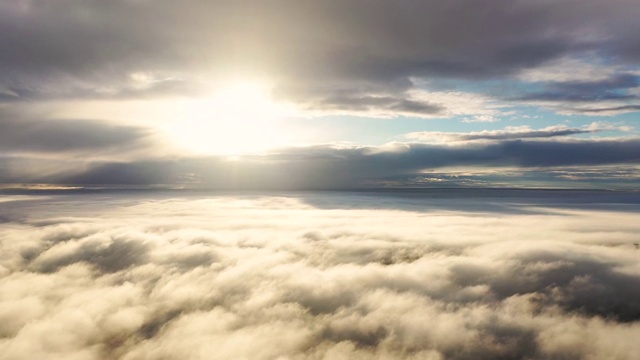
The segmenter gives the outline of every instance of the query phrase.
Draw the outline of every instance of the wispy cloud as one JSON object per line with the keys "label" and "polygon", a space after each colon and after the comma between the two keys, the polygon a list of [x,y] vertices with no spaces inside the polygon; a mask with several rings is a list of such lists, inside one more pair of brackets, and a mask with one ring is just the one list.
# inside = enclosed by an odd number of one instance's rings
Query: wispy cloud
{"label": "wispy cloud", "polygon": [[468,123],[488,123],[497,122],[500,120],[499,119],[493,116],[489,115],[477,115],[471,118],[464,118],[461,122]]}
{"label": "wispy cloud", "polygon": [[410,133],[406,135],[408,139],[441,143],[480,140],[506,140],[536,138],[547,138],[580,134],[596,132],[596,130],[583,129],[577,128],[571,128],[567,126],[559,125],[536,130],[528,126],[512,127],[507,127],[501,130],[486,130],[478,132],[462,133],[432,132],[420,132]]}
{"label": "wispy cloud", "polygon": [[601,132],[604,131],[631,131],[632,129],[627,126],[622,126],[605,123],[595,122],[580,128],[574,128],[564,125],[549,126],[541,129],[533,129],[529,126],[506,127],[500,130],[486,130],[475,132],[462,133],[458,132],[416,132],[405,135],[407,139],[436,143],[441,143],[460,142],[482,140],[490,140],[497,141],[504,140],[527,139],[565,137],[575,135]]}

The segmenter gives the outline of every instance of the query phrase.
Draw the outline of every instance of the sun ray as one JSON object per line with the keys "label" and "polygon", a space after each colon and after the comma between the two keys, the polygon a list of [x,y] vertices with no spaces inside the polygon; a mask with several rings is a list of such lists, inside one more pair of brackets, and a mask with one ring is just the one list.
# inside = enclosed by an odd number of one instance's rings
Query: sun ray
{"label": "sun ray", "polygon": [[229,85],[207,97],[187,101],[184,105],[179,119],[174,119],[168,129],[171,138],[180,146],[193,153],[235,156],[247,153],[258,152],[282,145],[287,141],[288,135],[274,124],[274,120],[287,116],[288,110],[287,106],[273,101],[270,96],[268,88],[255,83],[247,82],[242,82]]}

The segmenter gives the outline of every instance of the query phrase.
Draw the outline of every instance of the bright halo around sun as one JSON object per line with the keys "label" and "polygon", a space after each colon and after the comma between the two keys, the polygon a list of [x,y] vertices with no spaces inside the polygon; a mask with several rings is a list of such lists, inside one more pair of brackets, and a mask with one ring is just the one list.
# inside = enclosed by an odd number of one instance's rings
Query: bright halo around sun
{"label": "bright halo around sun", "polygon": [[171,138],[180,146],[193,153],[207,155],[223,155],[234,157],[249,153],[261,152],[276,147],[285,145],[289,140],[286,132],[279,129],[274,121],[290,115],[290,108],[285,105],[272,101],[267,87],[255,83],[243,82],[224,87],[205,98],[187,100],[182,103],[179,119],[174,119],[168,129]]}

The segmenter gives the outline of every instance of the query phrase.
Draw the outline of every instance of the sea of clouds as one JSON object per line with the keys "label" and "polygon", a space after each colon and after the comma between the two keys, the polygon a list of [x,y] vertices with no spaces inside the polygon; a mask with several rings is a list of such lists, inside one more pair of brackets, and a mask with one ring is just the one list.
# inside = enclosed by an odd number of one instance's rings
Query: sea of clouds
{"label": "sea of clouds", "polygon": [[0,359],[476,359],[637,359],[640,334],[640,252],[634,244],[640,241],[640,202],[575,201],[581,194],[560,192],[539,198],[534,191],[518,197],[511,194],[474,197],[414,194],[317,193],[214,195],[175,193],[70,194],[0,197]]}

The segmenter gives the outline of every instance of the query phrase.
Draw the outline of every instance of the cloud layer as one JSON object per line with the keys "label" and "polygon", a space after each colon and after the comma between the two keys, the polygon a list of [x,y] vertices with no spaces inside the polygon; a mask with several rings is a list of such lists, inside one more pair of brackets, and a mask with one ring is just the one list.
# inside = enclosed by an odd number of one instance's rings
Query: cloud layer
{"label": "cloud layer", "polygon": [[[160,185],[247,189],[311,189],[350,188],[409,183],[425,174],[462,166],[527,171],[539,168],[547,186],[573,186],[568,177],[552,178],[555,171],[579,171],[578,167],[638,167],[638,138],[626,113],[640,110],[640,57],[638,40],[640,9],[633,0],[585,0],[529,1],[522,0],[452,1],[321,0],[308,3],[293,0],[183,1],[114,0],[60,0],[53,5],[40,1],[0,0],[0,183],[47,183],[71,185]],[[606,128],[589,126],[587,116],[616,116]],[[250,154],[234,164],[215,156],[194,158],[195,154]],[[382,145],[386,142],[408,139],[414,143]],[[603,130],[612,130],[617,138],[604,138]],[[510,121],[500,131],[494,123]],[[241,90],[228,98],[223,95],[234,89]],[[377,118],[368,122],[353,117]],[[254,155],[267,148],[268,154]]]}
{"label": "cloud layer", "polygon": [[103,153],[116,150],[120,151],[142,147],[150,131],[148,129],[129,126],[115,125],[105,121],[93,120],[66,120],[26,118],[18,114],[0,111],[0,152],[7,154],[23,153],[56,154],[89,154],[93,156]]}
{"label": "cloud layer", "polygon": [[[149,186],[162,185],[196,187],[216,189],[336,189],[374,187],[392,185],[391,180],[406,179],[447,168],[491,169],[497,174],[506,174],[515,169],[522,171],[538,170],[541,174],[559,171],[575,171],[582,167],[600,167],[604,175],[614,167],[624,166],[630,171],[640,163],[640,142],[637,137],[594,139],[545,139],[575,133],[587,133],[599,130],[568,128],[548,128],[540,130],[522,129],[476,133],[419,133],[412,135],[419,138],[448,137],[453,140],[446,143],[394,143],[384,146],[352,146],[348,147],[316,146],[280,149],[264,155],[245,156],[240,159],[213,157],[139,160],[127,162],[89,161],[70,164],[61,160],[59,164],[71,167],[43,174],[41,162],[35,162],[29,167],[26,159],[17,159],[22,166],[12,165],[11,159],[6,159],[4,182],[40,183],[91,186],[128,185]],[[555,185],[573,187],[585,185],[573,183],[564,178],[555,178]],[[522,185],[516,176],[509,181],[513,185]],[[623,186],[634,186],[636,182],[628,181]],[[543,184],[553,186],[553,182]]]}
{"label": "cloud layer", "polygon": [[[540,169],[540,179],[526,183],[535,186],[577,186],[566,177],[553,177],[557,171],[581,171],[576,167],[600,168],[604,172],[634,171],[640,161],[638,140],[629,117],[619,114],[639,111],[640,77],[638,39],[640,10],[633,0],[565,0],[555,1],[487,0],[481,4],[472,0],[410,0],[401,2],[380,0],[323,0],[307,3],[291,0],[202,1],[95,0],[27,1],[0,0],[0,183],[39,183],[73,185],[196,186],[219,189],[326,189],[371,187],[404,184],[425,185],[420,177],[445,182],[449,178],[424,175],[460,167],[491,168],[505,179],[507,171]],[[588,125],[587,116],[617,116],[605,128]],[[509,181],[482,182],[488,186],[522,185],[517,175]],[[234,163],[213,154],[243,155]],[[615,182],[586,184],[592,187],[623,183],[619,176]],[[605,138],[603,130],[612,130],[614,137]],[[576,115],[569,120],[557,115]]]}
{"label": "cloud layer", "polygon": [[[519,79],[542,80],[546,90],[533,94],[521,94],[520,100],[551,101],[560,106],[578,101],[591,104],[585,111],[594,110],[597,103],[610,100],[624,112],[637,105],[636,96],[626,90],[637,89],[638,42],[636,38],[638,9],[633,0],[597,1],[566,0],[553,2],[494,0],[484,2],[481,9],[472,1],[406,1],[402,3],[387,1],[316,1],[308,4],[287,0],[266,3],[259,1],[189,1],[178,4],[170,1],[114,1],[110,2],[66,0],[52,6],[43,1],[6,1],[0,2],[0,97],[6,101],[55,98],[143,97],[173,94],[198,94],[209,79],[221,79],[226,74],[267,77],[274,81],[277,93],[309,108],[319,110],[358,110],[421,114],[428,116],[443,110],[427,100],[411,102],[407,93],[419,80],[460,79],[474,81],[523,75]],[[560,66],[576,59],[586,66],[595,66],[605,78],[596,82],[582,79],[550,80],[546,66],[557,61]],[[500,93],[500,98],[513,98]]]}
{"label": "cloud layer", "polygon": [[[605,193],[583,193],[581,198],[599,210],[562,209],[552,205],[575,197],[570,193],[552,192],[468,193],[464,199],[437,193],[364,194],[297,194],[264,196],[108,195],[36,197],[4,197],[0,268],[0,351],[5,359],[40,358],[98,359],[181,358],[208,359],[349,359],[366,358],[391,359],[485,359],[506,358],[627,359],[635,357],[640,326],[640,270],[636,243],[638,194],[623,194],[636,202],[623,206]],[[482,210],[490,202],[494,207]]]}

